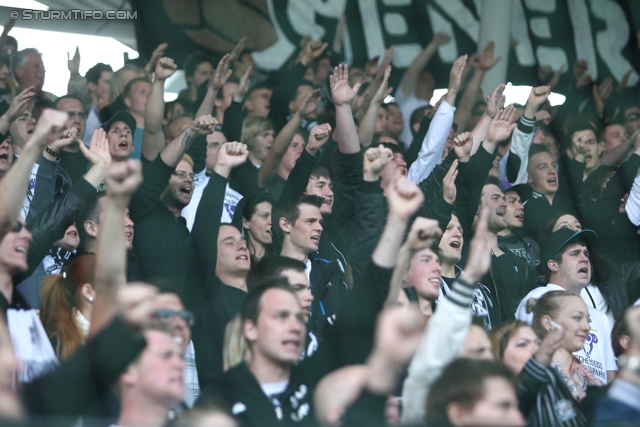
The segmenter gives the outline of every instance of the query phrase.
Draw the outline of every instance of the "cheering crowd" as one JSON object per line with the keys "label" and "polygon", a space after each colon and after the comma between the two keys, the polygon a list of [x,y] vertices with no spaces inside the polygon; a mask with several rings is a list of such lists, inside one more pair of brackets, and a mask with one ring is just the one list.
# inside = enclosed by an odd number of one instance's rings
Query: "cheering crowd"
{"label": "cheering crowd", "polygon": [[[243,39],[221,59],[193,51],[181,65],[163,54],[168,44],[160,44],[148,61],[134,60],[118,70],[100,62],[80,76],[80,51],[69,59],[68,94],[58,97],[42,90],[46,73],[39,50],[19,47],[6,28],[0,39],[0,315],[0,426],[231,426],[630,426],[640,424],[640,306],[640,190],[640,99],[637,88],[605,78],[593,83],[584,60],[573,65],[565,103],[552,107],[547,99],[563,71],[540,73],[525,105],[505,105],[504,83],[485,95],[480,88],[486,73],[499,61],[491,41],[480,54],[462,55],[452,64],[448,82],[436,82],[428,69],[429,60],[451,36],[438,32],[404,72],[396,91],[389,87],[393,46],[382,57],[348,67],[342,62],[343,19],[331,44],[306,38],[283,68],[271,74],[257,68]],[[165,82],[179,66],[184,70],[188,87],[172,102],[164,102]],[[435,106],[429,103],[435,88],[449,86]]]}

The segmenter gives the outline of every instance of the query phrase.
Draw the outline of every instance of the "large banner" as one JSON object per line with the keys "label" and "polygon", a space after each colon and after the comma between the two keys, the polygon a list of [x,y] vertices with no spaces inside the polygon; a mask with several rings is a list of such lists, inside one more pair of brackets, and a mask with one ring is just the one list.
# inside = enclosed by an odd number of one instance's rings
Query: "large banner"
{"label": "large banner", "polygon": [[[477,51],[482,0],[131,0],[133,9],[139,11],[136,31],[140,54],[147,57],[160,42],[170,42],[167,54],[181,65],[187,54],[195,50],[208,51],[217,57],[229,51],[242,36],[248,36],[247,47],[256,51],[253,56],[261,67],[270,70],[279,68],[294,52],[303,36],[310,35],[332,43],[339,17],[345,12],[346,29],[343,41],[343,51],[346,63],[362,65],[369,58],[383,54],[387,46],[396,45],[392,64],[397,78],[438,31],[444,31],[452,35],[452,42],[441,46],[429,66],[440,86],[446,86],[450,66],[457,56]],[[640,17],[640,0],[502,0],[512,3],[511,36],[515,45],[510,51],[507,78],[514,84],[536,83],[539,67],[547,65],[554,71],[566,64],[558,91],[569,82],[574,62],[578,59],[587,60],[589,67],[587,71],[597,81],[609,75],[618,83],[637,60],[638,52],[634,17]],[[633,85],[639,80],[635,71],[628,82]]]}

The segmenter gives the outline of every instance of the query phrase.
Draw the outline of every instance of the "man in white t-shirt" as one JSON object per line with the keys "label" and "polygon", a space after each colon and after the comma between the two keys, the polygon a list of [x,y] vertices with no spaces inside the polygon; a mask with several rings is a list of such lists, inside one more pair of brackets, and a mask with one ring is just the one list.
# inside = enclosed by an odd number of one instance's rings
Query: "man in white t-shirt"
{"label": "man in white t-shirt", "polygon": [[[547,286],[534,289],[520,302],[515,314],[516,318],[531,324],[533,315],[526,311],[527,301],[531,298],[539,298],[547,292],[564,290],[579,293],[589,284],[591,277],[591,266],[586,241],[586,235],[598,236],[591,230],[583,230],[575,232],[567,228],[561,228],[549,236],[542,248],[542,256],[541,263],[546,269],[549,277]],[[589,321],[591,330],[582,350],[573,354],[591,370],[593,374],[606,383],[618,369],[616,364],[611,342],[611,332],[612,326],[605,314],[591,306],[587,306],[589,311]]]}
{"label": "man in white t-shirt", "polygon": [[121,393],[121,409],[116,426],[129,427],[139,426],[160,427],[166,424],[169,410],[183,401],[183,376],[184,366],[183,355],[179,345],[168,332],[158,329],[149,329],[143,334],[148,344],[138,359],[129,366],[119,379],[119,385]]}
{"label": "man in white t-shirt", "polygon": [[[218,155],[221,145],[227,142],[225,135],[220,130],[215,130],[206,137],[207,148],[206,153],[205,168],[201,171],[195,174],[198,179],[194,184],[195,186],[190,203],[183,209],[182,214],[186,221],[188,229],[191,231],[194,223],[197,210],[204,191],[209,181],[209,176],[212,172],[217,162]],[[231,223],[237,205],[243,196],[239,193],[229,187],[227,182],[225,193],[224,206],[220,222],[225,223]]]}

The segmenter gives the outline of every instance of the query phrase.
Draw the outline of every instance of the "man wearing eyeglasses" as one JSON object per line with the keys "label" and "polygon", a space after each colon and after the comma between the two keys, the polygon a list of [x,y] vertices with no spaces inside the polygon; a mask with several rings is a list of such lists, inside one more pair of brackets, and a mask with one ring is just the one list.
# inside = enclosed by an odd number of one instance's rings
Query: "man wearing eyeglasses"
{"label": "man wearing eyeglasses", "polygon": [[[163,149],[159,155],[143,169],[144,180],[140,188],[133,196],[130,207],[130,218],[135,223],[133,247],[140,269],[141,280],[152,281],[158,278],[169,280],[181,289],[185,276],[187,261],[186,251],[189,231],[181,211],[190,203],[194,187],[193,160],[185,154],[197,134],[209,134],[218,123],[211,115],[197,117],[186,130]],[[111,127],[106,133],[112,150]],[[117,126],[119,122],[115,121],[110,127]],[[114,116],[115,120],[120,113]]]}
{"label": "man wearing eyeglasses", "polygon": [[171,329],[173,337],[180,337],[180,350],[183,355],[184,365],[183,382],[184,380],[184,395],[183,404],[190,409],[200,394],[194,348],[191,339],[191,328],[194,323],[194,317],[192,313],[186,310],[180,298],[176,289],[161,282],[156,285],[158,285],[160,292],[156,299],[156,310],[155,315],[158,321],[167,325]]}
{"label": "man wearing eyeglasses", "polygon": [[60,162],[60,166],[70,177],[74,183],[84,175],[88,169],[89,163],[80,150],[79,144],[83,143],[82,138],[85,132],[86,120],[87,117],[81,101],[74,96],[66,95],[57,99],[54,104],[55,108],[59,111],[65,112],[69,115],[65,128],[65,133],[75,129],[75,136],[69,145],[68,145],[58,154]]}

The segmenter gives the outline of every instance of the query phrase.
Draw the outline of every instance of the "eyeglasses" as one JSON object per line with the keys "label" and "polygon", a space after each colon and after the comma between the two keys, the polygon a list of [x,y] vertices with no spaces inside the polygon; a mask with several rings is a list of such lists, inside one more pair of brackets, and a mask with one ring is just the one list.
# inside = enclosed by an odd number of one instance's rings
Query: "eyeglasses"
{"label": "eyeglasses", "polygon": [[67,113],[70,119],[73,119],[77,117],[81,119],[86,119],[87,117],[87,115],[83,112],[68,111]]}
{"label": "eyeglasses", "polygon": [[639,119],[640,118],[640,114],[636,113],[632,113],[634,114],[631,114],[625,118],[625,121],[628,122],[634,121]]}
{"label": "eyeglasses", "polygon": [[20,222],[21,221],[16,220],[11,227],[10,232],[18,233],[19,232],[24,228],[26,230],[28,230],[27,225]]}
{"label": "eyeglasses", "polygon": [[171,174],[178,177],[182,179],[189,177],[195,182],[199,181],[199,177],[192,173],[188,173],[184,171],[175,171]]}
{"label": "eyeglasses", "polygon": [[170,309],[160,309],[155,312],[155,316],[161,321],[167,321],[174,316],[178,316],[183,319],[188,326],[192,327],[194,323],[194,317],[193,313],[187,310],[177,311]]}

